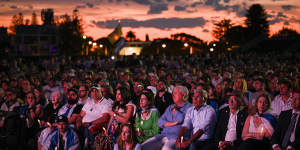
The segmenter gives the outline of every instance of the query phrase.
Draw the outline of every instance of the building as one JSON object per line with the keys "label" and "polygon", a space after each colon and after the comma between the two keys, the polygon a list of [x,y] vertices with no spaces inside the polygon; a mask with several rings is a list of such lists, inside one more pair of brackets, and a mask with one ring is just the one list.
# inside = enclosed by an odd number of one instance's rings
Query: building
{"label": "building", "polygon": [[18,55],[22,55],[26,56],[28,55],[37,56],[52,55],[56,55],[58,52],[58,28],[57,26],[53,24],[54,25],[28,25],[18,26],[16,29],[16,33],[13,39],[13,43],[12,44],[14,48],[14,50]]}
{"label": "building", "polygon": [[125,55],[125,56],[129,55],[133,55],[135,53],[136,55],[140,55],[143,48],[147,46],[150,46],[151,44],[151,42],[149,41],[144,42],[140,41],[135,41],[129,42],[130,41],[126,42],[125,41],[125,46],[120,50],[119,55]]}

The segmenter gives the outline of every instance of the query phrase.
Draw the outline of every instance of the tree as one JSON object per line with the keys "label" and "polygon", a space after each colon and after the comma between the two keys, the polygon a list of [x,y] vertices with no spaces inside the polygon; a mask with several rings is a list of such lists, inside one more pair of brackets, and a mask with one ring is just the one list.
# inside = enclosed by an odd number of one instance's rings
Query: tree
{"label": "tree", "polygon": [[226,40],[222,38],[224,37],[224,36],[227,30],[228,30],[234,25],[232,24],[230,19],[224,19],[214,24],[215,26],[213,30],[213,33],[212,33],[215,38],[221,41]]}
{"label": "tree", "polygon": [[254,38],[262,34],[268,34],[269,30],[269,22],[267,19],[267,14],[264,8],[259,4],[252,4],[248,10],[247,10],[245,23],[247,27],[248,32],[247,35],[249,38],[250,39]]}
{"label": "tree", "polygon": [[21,13],[17,13],[19,14],[13,15],[11,22],[11,26],[10,24],[9,29],[12,33],[16,33],[16,28],[19,26],[24,25],[24,21],[23,14]]}
{"label": "tree", "polygon": [[225,38],[227,43],[230,45],[240,45],[244,43],[245,41],[246,32],[246,28],[241,26],[242,25],[237,25],[239,26],[234,26],[229,29],[225,32],[224,37]]}
{"label": "tree", "polygon": [[293,39],[300,38],[300,35],[296,30],[284,27],[279,31],[277,32],[279,33],[275,33],[272,37],[273,38],[286,38]]}
{"label": "tree", "polygon": [[136,40],[136,36],[134,32],[132,31],[128,31],[126,35],[126,39],[130,41],[132,41]]}
{"label": "tree", "polygon": [[41,20],[43,21],[43,25],[49,25],[54,24],[54,13],[53,9],[47,8],[49,9],[42,9],[41,14]]}
{"label": "tree", "polygon": [[82,40],[83,33],[82,22],[78,14],[78,10],[75,10],[74,9],[72,17],[67,14],[65,14],[62,18],[61,22],[59,24],[59,46],[61,50],[62,53],[66,55],[76,55],[81,53],[82,49],[83,38]]}
{"label": "tree", "polygon": [[32,15],[31,21],[31,25],[38,25],[38,23],[37,16],[35,12],[33,12]]}

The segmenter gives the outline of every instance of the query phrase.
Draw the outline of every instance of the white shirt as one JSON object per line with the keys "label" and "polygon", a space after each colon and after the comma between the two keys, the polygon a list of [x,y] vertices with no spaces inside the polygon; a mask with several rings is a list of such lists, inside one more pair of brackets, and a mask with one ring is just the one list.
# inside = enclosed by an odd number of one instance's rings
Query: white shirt
{"label": "white shirt", "polygon": [[82,110],[86,113],[84,117],[83,118],[82,122],[91,122],[101,117],[103,113],[107,113],[112,110],[111,109],[113,102],[113,101],[106,99],[103,96],[102,99],[97,103],[96,104],[94,100],[88,101],[87,102],[83,107]]}
{"label": "white shirt", "polygon": [[238,111],[234,114],[233,115],[230,111],[230,117],[229,119],[227,129],[228,127],[225,137],[225,141],[229,141],[234,142],[232,141],[236,140],[236,129],[237,117]]}
{"label": "white shirt", "polygon": [[273,110],[275,116],[278,117],[280,115],[281,111],[284,111],[292,109],[291,105],[292,99],[292,94],[290,94],[290,96],[287,102],[285,103],[283,102],[282,97],[281,95],[277,95],[272,102],[272,105],[271,106]]}
{"label": "white shirt", "polygon": [[189,108],[188,109],[185,116],[184,122],[182,126],[184,126],[188,128],[193,130],[193,134],[194,134],[200,129],[204,132],[198,140],[206,140],[211,139],[213,135],[213,131],[217,120],[216,118],[216,114],[214,110],[211,106],[205,104],[197,111],[195,108],[195,106],[193,106]]}

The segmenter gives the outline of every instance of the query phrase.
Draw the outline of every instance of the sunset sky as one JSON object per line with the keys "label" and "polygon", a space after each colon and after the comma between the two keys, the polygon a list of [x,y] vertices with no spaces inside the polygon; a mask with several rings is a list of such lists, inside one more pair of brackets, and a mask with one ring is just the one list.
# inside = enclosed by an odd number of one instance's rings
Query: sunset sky
{"label": "sunset sky", "polygon": [[211,34],[214,23],[223,19],[231,19],[235,25],[244,23],[246,10],[251,4],[258,3],[262,5],[266,9],[270,23],[270,34],[275,33],[284,26],[294,29],[300,32],[300,0],[0,0],[0,26],[8,27],[10,25],[12,16],[22,11],[26,19],[31,19],[31,15],[35,10],[40,20],[40,13],[42,8],[54,8],[54,16],[61,16],[67,13],[71,15],[73,10],[77,8],[83,20],[83,24],[85,35],[91,36],[95,39],[107,36],[114,28],[120,20],[124,37],[129,30],[134,31],[139,39],[144,40],[148,32],[150,39],[168,37],[172,34],[184,32],[193,35],[206,41],[210,41],[214,39]]}

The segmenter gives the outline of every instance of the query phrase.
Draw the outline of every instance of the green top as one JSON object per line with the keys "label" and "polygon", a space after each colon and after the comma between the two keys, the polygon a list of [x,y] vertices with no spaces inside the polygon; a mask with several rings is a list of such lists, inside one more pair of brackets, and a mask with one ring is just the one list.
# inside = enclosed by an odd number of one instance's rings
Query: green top
{"label": "green top", "polygon": [[136,130],[138,130],[142,132],[145,132],[145,136],[140,136],[138,137],[138,141],[141,143],[145,142],[146,140],[158,134],[160,130],[159,126],[158,125],[159,113],[157,109],[155,108],[151,108],[150,111],[150,115],[145,120],[141,117],[141,113],[138,113],[136,119]]}

